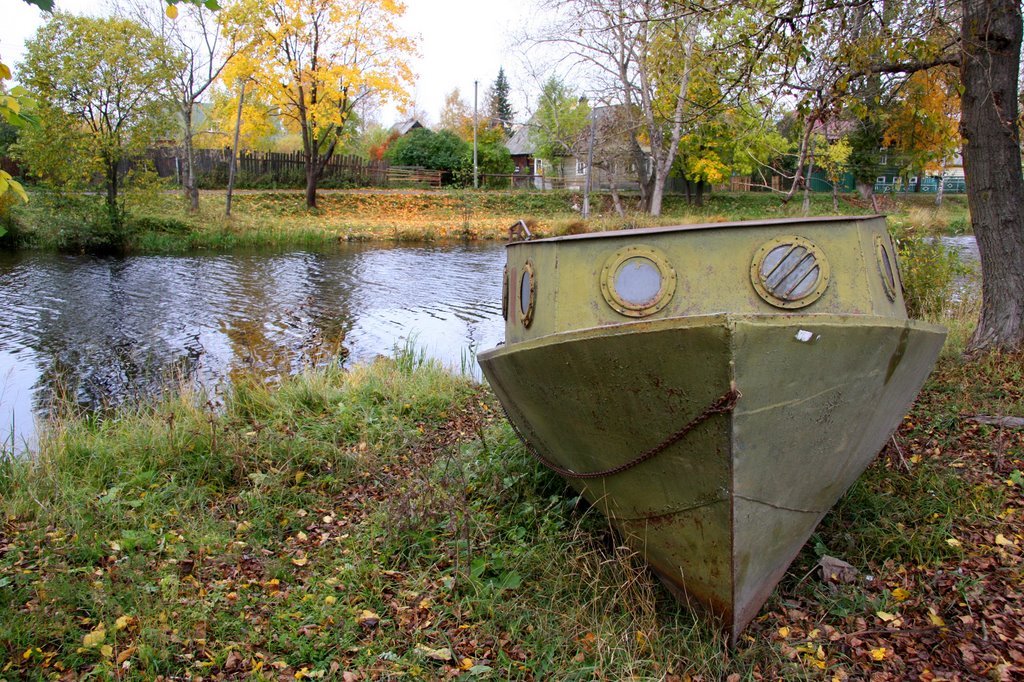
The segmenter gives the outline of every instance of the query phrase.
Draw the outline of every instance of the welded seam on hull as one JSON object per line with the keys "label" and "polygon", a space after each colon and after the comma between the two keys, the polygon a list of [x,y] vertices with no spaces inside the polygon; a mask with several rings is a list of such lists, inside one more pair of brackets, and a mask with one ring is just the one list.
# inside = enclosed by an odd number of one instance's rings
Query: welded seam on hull
{"label": "welded seam on hull", "polygon": [[[771,410],[798,405],[816,400],[837,390],[850,385],[850,382],[832,385],[816,393],[791,400],[771,404],[751,409],[737,410],[737,415],[740,416],[752,415]],[[878,371],[873,371],[862,376],[869,377],[882,374]]]}
{"label": "welded seam on hull", "polygon": [[789,511],[798,513],[815,514],[825,514],[828,510],[819,510],[803,509],[785,506],[745,496],[734,492],[732,497],[749,502],[766,506],[783,511]]}
{"label": "welded seam on hull", "polygon": [[651,522],[659,522],[674,516],[723,502],[728,500],[727,494],[716,495],[714,499],[705,500],[689,506],[658,514],[645,515],[629,518],[622,517],[614,514],[613,510],[609,509],[609,517],[617,521],[628,523],[634,523],[642,521]]}

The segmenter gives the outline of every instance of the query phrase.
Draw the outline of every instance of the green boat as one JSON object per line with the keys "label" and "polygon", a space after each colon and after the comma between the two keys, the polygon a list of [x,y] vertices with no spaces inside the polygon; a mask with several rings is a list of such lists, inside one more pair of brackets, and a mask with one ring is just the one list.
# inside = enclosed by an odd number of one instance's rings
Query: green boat
{"label": "green boat", "polygon": [[897,427],[929,373],[945,340],[944,328],[907,318],[894,248],[882,216],[768,220],[615,231],[509,243],[503,282],[505,343],[478,356],[482,370],[528,449],[562,476],[605,515],[678,597],[715,613],[733,640],[753,619],[821,519],[867,467]]}

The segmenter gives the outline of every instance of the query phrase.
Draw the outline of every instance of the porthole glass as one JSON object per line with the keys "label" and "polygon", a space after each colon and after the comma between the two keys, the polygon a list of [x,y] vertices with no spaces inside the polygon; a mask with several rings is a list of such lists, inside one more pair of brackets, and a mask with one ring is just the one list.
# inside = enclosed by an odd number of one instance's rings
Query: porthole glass
{"label": "porthole glass", "polygon": [[660,311],[671,299],[676,287],[676,273],[662,252],[646,246],[633,246],[616,251],[607,259],[602,272],[600,284],[605,301],[620,314],[632,317],[644,317]]}
{"label": "porthole glass", "polygon": [[649,306],[657,297],[662,287],[662,277],[656,264],[649,259],[642,257],[632,257],[623,262],[619,267],[615,275],[614,289],[619,298],[630,305],[640,307]]}
{"label": "porthole glass", "polygon": [[896,280],[895,269],[892,258],[886,243],[887,240],[881,235],[876,235],[876,257],[879,270],[885,292],[890,301],[895,301],[896,297]]}
{"label": "porthole glass", "polygon": [[754,256],[751,267],[751,278],[754,288],[765,301],[776,307],[789,308],[800,308],[809,305],[818,299],[827,287],[829,279],[829,266],[823,252],[809,240],[795,236],[772,240],[761,246]]}
{"label": "porthole glass", "polygon": [[533,318],[535,306],[535,289],[536,285],[533,264],[528,261],[525,265],[520,279],[519,286],[520,310],[522,323],[527,327],[531,325]]}

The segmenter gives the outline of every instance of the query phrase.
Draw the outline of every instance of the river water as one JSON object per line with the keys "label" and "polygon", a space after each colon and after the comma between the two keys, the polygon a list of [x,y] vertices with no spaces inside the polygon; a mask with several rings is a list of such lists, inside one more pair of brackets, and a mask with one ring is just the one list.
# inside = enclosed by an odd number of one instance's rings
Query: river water
{"label": "river water", "polygon": [[[504,337],[500,298],[504,250],[500,244],[410,247],[343,245],[333,250],[107,258],[30,253],[0,253],[0,448],[31,449],[36,417],[44,415],[57,396],[88,409],[111,407],[127,400],[152,396],[184,379],[216,392],[228,383],[233,372],[253,368],[272,376],[299,370],[305,363],[337,359],[340,348],[347,364],[368,360],[408,343],[455,369],[477,373],[475,352],[496,345]],[[943,242],[969,263],[978,261],[973,237],[944,237]]]}
{"label": "river water", "polygon": [[476,373],[475,352],[491,347],[504,338],[500,299],[504,249],[499,245],[394,247],[343,245],[333,250],[107,258],[30,253],[0,253],[0,446],[31,448],[36,418],[44,414],[57,395],[90,409],[109,407],[129,399],[156,395],[181,378],[215,391],[227,384],[232,372],[253,367],[270,375],[296,371],[310,362],[339,357],[334,351],[342,349],[345,364],[368,360],[409,343],[452,368]]}

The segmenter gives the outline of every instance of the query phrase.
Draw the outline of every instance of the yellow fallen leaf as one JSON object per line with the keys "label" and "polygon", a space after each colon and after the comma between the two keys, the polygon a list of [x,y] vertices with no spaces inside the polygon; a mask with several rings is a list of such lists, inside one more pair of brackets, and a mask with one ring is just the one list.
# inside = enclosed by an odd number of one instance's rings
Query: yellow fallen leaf
{"label": "yellow fallen leaf", "polygon": [[324,600],[326,604],[331,605],[335,604],[337,600],[336,596],[330,595],[324,598]]}
{"label": "yellow fallen leaf", "polygon": [[884,646],[879,648],[873,649],[870,652],[872,659],[876,661],[883,661],[886,657],[887,650]]}
{"label": "yellow fallen leaf", "polygon": [[379,615],[369,610],[363,610],[357,620],[357,624],[365,628],[375,627],[378,623],[380,619]]}
{"label": "yellow fallen leaf", "polygon": [[995,540],[995,544],[1001,546],[1016,546],[1016,543],[1008,539],[1001,533],[996,535]]}
{"label": "yellow fallen leaf", "polygon": [[934,608],[929,607],[929,619],[933,625],[941,627],[945,626],[945,622],[937,613]]}
{"label": "yellow fallen leaf", "polygon": [[453,656],[451,649],[446,647],[438,648],[433,648],[420,644],[415,647],[415,651],[421,655],[433,660],[445,662],[452,660]]}
{"label": "yellow fallen leaf", "polygon": [[958,539],[954,538],[947,538],[946,541],[947,544],[952,547],[958,548],[962,546],[962,543]]}
{"label": "yellow fallen leaf", "polygon": [[783,626],[778,629],[778,633],[780,637],[784,638],[788,638],[790,634],[791,630],[788,626]]}
{"label": "yellow fallen leaf", "polygon": [[292,563],[297,566],[305,566],[308,562],[308,558],[304,556],[296,557],[291,560]]}
{"label": "yellow fallen leaf", "polygon": [[473,667],[473,660],[469,658],[463,658],[460,663],[460,668],[464,670],[468,670]]}
{"label": "yellow fallen leaf", "polygon": [[103,644],[100,648],[101,655],[107,658],[111,658],[113,655],[113,647],[108,644]]}
{"label": "yellow fallen leaf", "polygon": [[899,616],[883,611],[877,611],[875,615],[880,619],[885,622],[890,622],[896,619]]}
{"label": "yellow fallen leaf", "polygon": [[87,648],[97,647],[105,638],[106,632],[105,627],[102,623],[95,628],[95,629],[88,633],[83,638],[83,646]]}
{"label": "yellow fallen leaf", "polygon": [[123,615],[115,620],[115,630],[122,630],[130,626],[132,621],[133,620],[131,616]]}
{"label": "yellow fallen leaf", "polygon": [[910,592],[902,587],[901,588],[897,588],[892,591],[892,596],[899,602],[904,601],[910,597]]}

